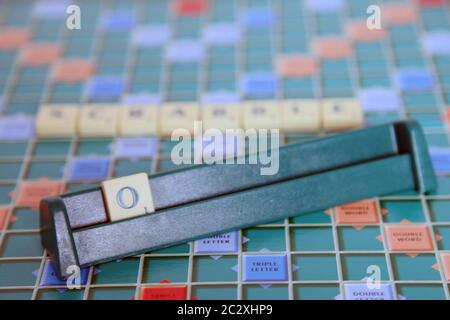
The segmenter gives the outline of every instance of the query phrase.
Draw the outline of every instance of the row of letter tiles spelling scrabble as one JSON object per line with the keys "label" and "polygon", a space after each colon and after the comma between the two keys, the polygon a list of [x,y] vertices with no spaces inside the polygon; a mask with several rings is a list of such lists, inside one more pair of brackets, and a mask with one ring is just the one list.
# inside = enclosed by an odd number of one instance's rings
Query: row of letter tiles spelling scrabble
{"label": "row of letter tiles spelling scrabble", "polygon": [[[67,24],[67,1],[0,1],[0,299],[408,299],[450,299],[450,111],[450,15],[448,2],[437,0],[332,0],[156,0],[102,1],[77,0],[81,10],[80,29],[76,29],[76,18]],[[172,117],[160,118],[159,112],[168,104],[197,105],[196,117],[212,128],[273,126],[279,122],[281,144],[311,140],[350,122],[346,119],[330,124],[319,106],[321,102],[346,98],[361,106],[365,125],[410,118],[418,121],[424,129],[439,182],[439,189],[431,195],[404,193],[377,198],[233,232],[83,269],[80,275],[80,289],[70,290],[55,275],[54,269],[40,243],[37,205],[41,197],[100,186],[103,181],[142,172],[150,174],[178,168],[169,158],[174,143],[159,131],[168,123],[167,132],[184,125]],[[282,118],[261,121],[246,114],[246,103],[267,103],[279,105],[274,113]],[[280,113],[282,104],[286,101],[315,101],[310,114],[297,117],[290,113]],[[380,29],[367,29],[368,8],[371,4],[379,6],[383,17]],[[41,107],[57,104],[64,121],[49,121]],[[141,122],[134,122],[123,114],[134,106],[147,106]],[[81,117],[81,112],[91,105],[100,111],[104,124]],[[227,117],[218,119],[210,116],[214,109],[208,105],[227,105]],[[379,288],[369,289],[367,279],[381,279]]]}
{"label": "row of letter tiles spelling scrabble", "polygon": [[120,135],[127,136],[134,136],[157,135],[170,136],[172,132],[180,128],[194,132],[194,122],[201,120],[205,129],[217,129],[221,130],[242,128],[249,129],[277,129],[296,132],[318,132],[322,129],[328,131],[334,131],[363,127],[363,112],[358,102],[352,99],[332,99],[319,102],[312,100],[245,102],[239,105],[233,104],[221,104],[207,105],[200,107],[195,104],[184,103],[166,104],[161,107],[155,106],[119,106],[108,104],[86,105],[79,107],[75,105],[45,105],[40,107],[36,119],[36,134],[41,137],[69,137],[73,135],[79,135],[83,137],[104,137]]}

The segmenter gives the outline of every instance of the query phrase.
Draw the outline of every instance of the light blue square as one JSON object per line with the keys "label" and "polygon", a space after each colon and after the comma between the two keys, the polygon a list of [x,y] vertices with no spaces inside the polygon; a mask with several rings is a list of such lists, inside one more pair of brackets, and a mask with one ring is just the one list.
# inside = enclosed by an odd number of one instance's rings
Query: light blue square
{"label": "light blue square", "polygon": [[135,22],[135,18],[133,12],[129,11],[118,11],[109,13],[101,18],[101,28],[104,30],[114,32],[127,31],[133,28]]}
{"label": "light blue square", "polygon": [[272,12],[269,8],[261,7],[254,7],[246,10],[247,11],[242,12],[242,16],[241,21],[242,19],[243,24],[249,28],[263,28],[270,27],[273,22],[274,18]]}
{"label": "light blue square", "polygon": [[405,68],[397,72],[396,77],[397,83],[400,88],[405,91],[424,90],[432,90],[434,83],[434,79],[432,74],[429,70],[418,68]]}
{"label": "light blue square", "polygon": [[108,177],[109,159],[75,159],[72,163],[70,177],[71,180],[100,180]]}
{"label": "light blue square", "polygon": [[244,271],[243,276],[243,281],[288,281],[287,270],[287,256],[284,254],[281,255],[244,255],[243,258]]}
{"label": "light blue square", "polygon": [[231,232],[210,237],[201,239],[195,241],[195,253],[215,253],[234,252],[238,252],[238,231],[233,231],[235,232]]}
{"label": "light blue square", "polygon": [[278,85],[276,77],[270,73],[250,73],[245,75],[241,79],[241,89],[245,96],[257,96],[255,97],[275,95]]}
{"label": "light blue square", "polygon": [[150,137],[132,137],[128,138],[120,138],[116,140],[115,149],[115,156],[118,157],[130,158],[149,157],[154,155],[157,150],[156,138]]}
{"label": "light blue square", "polygon": [[[61,279],[57,277],[54,265],[50,260],[47,260],[45,265],[41,279],[41,285],[44,286],[65,286],[66,284],[66,280],[61,280]],[[80,285],[85,285],[87,282],[87,280],[89,272],[89,268],[84,268],[80,270]]]}
{"label": "light blue square", "polygon": [[433,167],[436,173],[442,175],[448,174],[450,171],[450,151],[446,148],[441,148],[431,147],[429,151],[432,162]]}
{"label": "light blue square", "polygon": [[346,300],[393,300],[393,292],[391,284],[385,283],[379,284],[379,289],[373,284],[374,287],[369,287],[368,283],[348,283],[344,285],[345,295]]}
{"label": "light blue square", "polygon": [[110,76],[98,76],[93,78],[87,83],[86,92],[87,96],[90,100],[99,101],[113,99],[121,97],[124,91],[125,87],[125,83],[122,77]]}

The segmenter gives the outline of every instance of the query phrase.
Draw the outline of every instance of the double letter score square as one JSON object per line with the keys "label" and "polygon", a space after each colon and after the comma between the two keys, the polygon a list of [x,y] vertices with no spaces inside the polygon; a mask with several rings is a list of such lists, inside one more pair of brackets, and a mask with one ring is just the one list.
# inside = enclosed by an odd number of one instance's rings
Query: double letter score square
{"label": "double letter score square", "polygon": [[137,174],[105,181],[101,185],[102,189],[108,214],[111,221],[116,221],[125,219],[154,212],[155,211],[151,192],[147,174],[143,173]]}

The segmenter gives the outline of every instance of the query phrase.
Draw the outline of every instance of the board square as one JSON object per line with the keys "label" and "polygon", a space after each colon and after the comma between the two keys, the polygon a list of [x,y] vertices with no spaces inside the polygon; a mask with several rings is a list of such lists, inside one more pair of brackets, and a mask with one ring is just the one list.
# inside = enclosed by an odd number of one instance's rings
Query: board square
{"label": "board square", "polygon": [[278,58],[277,65],[278,74],[283,77],[291,78],[311,76],[317,71],[317,64],[314,58],[310,56],[300,55],[289,55],[287,56],[282,56]]}
{"label": "board square", "polygon": [[348,57],[352,52],[352,48],[349,42],[345,38],[331,37],[323,37],[325,38],[320,38],[316,40],[313,44],[313,48],[316,55],[322,58],[327,59],[340,59]]}
{"label": "board square", "polygon": [[70,178],[72,180],[100,180],[104,179],[108,177],[109,159],[75,159],[72,163],[71,167]]}
{"label": "board square", "polygon": [[389,249],[393,251],[433,251],[433,245],[429,228],[427,225],[418,225],[408,224],[406,225],[386,225],[385,230],[388,242]]}
{"label": "board square", "polygon": [[11,28],[2,28],[0,31],[0,39],[3,39],[0,42],[0,50],[11,50],[16,49],[22,46],[28,42],[30,37],[30,34],[28,30],[21,28],[13,27]]}
{"label": "board square", "polygon": [[371,287],[366,283],[344,283],[345,296],[346,300],[393,300],[393,292],[391,284],[381,283],[376,288],[375,284],[371,284],[375,287]]}
{"label": "board square", "polygon": [[40,200],[45,197],[52,196],[56,195],[60,193],[62,189],[62,183],[58,181],[52,181],[44,179],[33,181],[24,181],[20,186],[16,202],[17,206],[25,207],[38,208]]}
{"label": "board square", "polygon": [[9,209],[6,207],[0,207],[0,230],[2,230],[4,228],[6,221],[7,214]]}
{"label": "board square", "polygon": [[450,281],[450,253],[441,253],[441,260],[443,264],[443,268],[445,277],[447,281]]}
{"label": "board square", "polygon": [[335,208],[336,216],[336,220],[338,224],[375,224],[379,222],[377,210],[377,205],[375,200],[363,200],[361,201],[355,202],[348,204],[342,205]]}
{"label": "board square", "polygon": [[145,137],[135,137],[131,138],[120,138],[116,140],[115,149],[115,157],[129,158],[150,157],[155,155],[157,151],[157,141],[154,137],[149,138]]}
{"label": "board square", "polygon": [[49,64],[55,61],[60,57],[61,53],[61,49],[58,44],[48,43],[31,43],[22,48],[20,55],[20,62],[25,65],[30,65],[32,66]]}
{"label": "board square", "polygon": [[187,286],[146,286],[141,289],[141,300],[187,300]]}
{"label": "board square", "polygon": [[193,16],[202,15],[206,13],[209,7],[209,5],[208,1],[204,0],[177,0],[173,2],[173,11],[176,15],[183,16]]}
{"label": "board square", "polygon": [[243,281],[257,281],[261,282],[268,281],[287,281],[287,255],[243,255]]}
{"label": "board square", "polygon": [[0,140],[7,141],[28,140],[34,137],[35,131],[35,126],[33,117],[24,115],[14,115],[12,116],[0,117]]}
{"label": "board square", "polygon": [[383,4],[382,9],[384,22],[395,25],[402,25],[414,22],[417,18],[417,12],[412,4],[404,3],[398,3],[392,2],[394,3],[387,3]]}
{"label": "board square", "polygon": [[90,60],[76,59],[68,59],[59,61],[54,67],[52,71],[52,76],[55,81],[63,82],[68,83],[84,81],[91,77],[95,70],[95,66]]}
{"label": "board square", "polygon": [[386,33],[384,29],[380,29],[372,28],[374,29],[369,29],[366,19],[356,20],[352,21],[347,24],[347,31],[349,35],[353,40],[366,42],[370,42],[380,40],[384,37]]}
{"label": "board square", "polygon": [[78,279],[74,278],[70,278],[70,280],[63,280],[59,278],[56,274],[55,268],[53,263],[49,260],[47,260],[44,267],[43,273],[41,277],[41,286],[65,286],[69,284],[77,284],[84,285],[87,283],[89,271],[89,268],[81,268]]}
{"label": "board square", "polygon": [[195,242],[195,253],[217,253],[234,252],[238,252],[238,236],[239,236],[238,232],[234,231],[235,232],[231,232],[214,236],[208,238],[197,240]]}

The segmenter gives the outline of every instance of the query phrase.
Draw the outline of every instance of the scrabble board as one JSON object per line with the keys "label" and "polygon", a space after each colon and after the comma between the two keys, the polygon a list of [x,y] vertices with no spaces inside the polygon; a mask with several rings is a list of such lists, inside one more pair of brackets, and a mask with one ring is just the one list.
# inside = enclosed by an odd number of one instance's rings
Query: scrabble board
{"label": "scrabble board", "polygon": [[[425,299],[450,299],[450,129],[450,4],[443,0],[225,0],[35,1],[0,0],[0,299],[300,299],[389,299],[402,300]],[[161,106],[178,103],[187,113],[190,106],[224,103],[233,104],[243,115],[246,103],[284,101],[294,100],[326,110],[332,101],[341,101],[348,110],[363,109],[364,127],[401,119],[415,119],[423,126],[439,184],[437,191],[428,195],[411,192],[380,197],[221,235],[82,269],[79,289],[68,290],[65,282],[58,279],[40,243],[38,203],[41,197],[98,186],[104,180],[140,172],[155,173],[179,168],[169,158],[175,142],[151,128],[142,137],[129,137],[120,132],[110,132],[101,122],[85,123],[80,131],[72,130],[77,124],[70,113],[104,104],[113,109],[128,105]],[[281,144],[305,141],[328,134],[327,128],[308,120],[302,125],[309,130],[296,132],[296,123],[287,121],[294,130],[282,131]],[[50,132],[42,106],[67,104],[64,115],[72,120]],[[69,30],[67,7],[74,4],[81,9],[81,29]],[[375,3],[381,14],[381,29],[367,30],[368,8]],[[335,129],[353,123],[345,117],[339,122],[321,120]],[[375,277],[382,282],[371,288],[369,281]]]}

